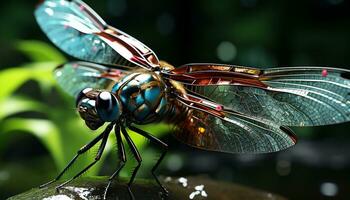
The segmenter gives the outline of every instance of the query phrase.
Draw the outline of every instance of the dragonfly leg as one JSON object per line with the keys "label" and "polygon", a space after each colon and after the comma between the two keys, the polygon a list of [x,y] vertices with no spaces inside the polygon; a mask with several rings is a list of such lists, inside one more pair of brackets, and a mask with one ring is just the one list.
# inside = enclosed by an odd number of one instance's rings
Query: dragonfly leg
{"label": "dragonfly leg", "polygon": [[74,157],[68,164],[60,173],[56,178],[44,184],[39,186],[39,188],[43,188],[55,182],[61,178],[64,174],[73,164],[77,159],[79,156],[85,153],[90,149],[103,138],[104,133],[102,133],[95,138],[89,143],[85,145],[81,148],[79,149],[77,153]]}
{"label": "dragonfly leg", "polygon": [[166,197],[168,195],[168,191],[166,189],[160,182],[158,178],[155,173],[155,171],[158,167],[161,162],[165,156],[167,152],[168,148],[168,145],[159,139],[148,133],[138,128],[133,126],[129,126],[129,129],[143,136],[155,144],[160,146],[163,150],[162,154],[161,155],[154,166],[153,167],[151,172],[157,183],[161,188]]}
{"label": "dragonfly leg", "polygon": [[75,179],[84,173],[90,168],[97,163],[100,159],[102,155],[106,145],[110,131],[111,131],[114,125],[114,123],[110,123],[103,132],[102,135],[102,141],[99,148],[94,161],[81,171],[72,178],[56,187],[56,190],[59,191],[60,189],[61,188]]}
{"label": "dragonfly leg", "polygon": [[124,136],[134,156],[138,163],[138,164],[135,168],[129,181],[128,186],[128,191],[130,195],[131,199],[133,199],[134,200],[135,198],[131,190],[131,186],[134,180],[138,170],[140,168],[142,160],[140,153],[138,151],[136,146],[128,134],[124,126],[122,126],[121,129]]}
{"label": "dragonfly leg", "polygon": [[116,171],[110,176],[108,183],[105,189],[104,196],[103,200],[104,199],[105,200],[107,197],[108,190],[112,183],[114,179],[119,173],[124,166],[126,162],[126,155],[124,145],[122,141],[120,130],[120,128],[121,127],[117,126],[115,128],[115,133],[117,144],[119,157],[120,161],[120,165]]}

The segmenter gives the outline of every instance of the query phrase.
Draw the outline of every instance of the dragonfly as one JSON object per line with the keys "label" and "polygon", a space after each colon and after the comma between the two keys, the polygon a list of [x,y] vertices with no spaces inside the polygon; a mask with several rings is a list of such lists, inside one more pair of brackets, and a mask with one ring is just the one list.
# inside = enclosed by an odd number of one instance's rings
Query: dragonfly
{"label": "dragonfly", "polygon": [[53,43],[65,53],[80,60],[63,64],[55,69],[54,75],[59,85],[67,92],[76,98],[76,108],[80,116],[91,130],[96,130],[106,124],[104,130],[89,143],[79,149],[75,156],[55,179],[41,186],[44,187],[60,179],[77,158],[98,143],[100,144],[95,160],[75,176],[56,187],[59,189],[78,177],[100,160],[110,134],[113,130],[116,139],[120,164],[110,177],[104,195],[105,199],[112,183],[126,162],[124,138],[138,164],[133,172],[127,185],[130,196],[134,198],[131,187],[142,161],[141,155],[126,130],[129,129],[144,137],[162,148],[162,154],[152,169],[152,173],[163,194],[168,195],[167,191],[156,176],[155,171],[163,159],[169,146],[153,135],[137,127],[144,124],[165,122],[171,125],[173,134],[179,141],[196,148],[213,151],[233,153],[265,153],[281,151],[296,144],[297,138],[289,126],[320,126],[350,121],[350,70],[338,68],[305,66],[297,67],[282,67],[262,69],[244,66],[209,63],[200,63],[186,64],[175,68],[170,64],[159,59],[151,49],[133,37],[109,25],[92,9],[81,0],[47,0],[39,4],[35,11],[36,20],[43,31]]}

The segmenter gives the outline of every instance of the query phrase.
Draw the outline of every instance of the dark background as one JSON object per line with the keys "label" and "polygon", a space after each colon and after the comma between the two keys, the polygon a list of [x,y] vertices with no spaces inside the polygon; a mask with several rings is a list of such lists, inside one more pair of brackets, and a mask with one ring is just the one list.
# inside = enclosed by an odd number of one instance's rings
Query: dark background
{"label": "dark background", "polygon": [[[274,0],[225,0],[215,1],[204,0],[188,1],[182,0],[160,1],[140,1],[110,0],[92,1],[84,1],[95,9],[108,23],[124,31],[138,39],[154,50],[160,59],[165,60],[176,66],[186,63],[197,62],[216,62],[259,67],[292,66],[311,65],[350,68],[350,12],[349,1],[337,0],[280,1]],[[314,128],[293,129],[300,137],[299,142],[295,147],[279,153],[259,155],[233,155],[195,150],[179,143],[172,137],[163,138],[171,144],[170,154],[161,167],[160,173],[175,176],[206,175],[214,179],[242,184],[280,194],[290,199],[348,199],[350,195],[349,181],[350,157],[349,137],[350,123]],[[19,40],[39,40],[49,42],[36,23],[33,14],[36,2],[32,0],[18,0],[14,1],[0,1],[0,68],[4,69],[25,62],[26,58],[15,51],[12,44]],[[9,161],[19,161],[24,158],[46,155],[46,151],[35,138],[28,137],[12,138],[17,149],[7,148],[0,158],[0,165]],[[0,171],[0,197],[5,197],[23,191],[24,187],[13,191],[4,191],[4,184],[17,184],[14,180],[8,181],[3,171]],[[29,180],[26,189],[33,187]],[[46,176],[39,180],[47,180]]]}

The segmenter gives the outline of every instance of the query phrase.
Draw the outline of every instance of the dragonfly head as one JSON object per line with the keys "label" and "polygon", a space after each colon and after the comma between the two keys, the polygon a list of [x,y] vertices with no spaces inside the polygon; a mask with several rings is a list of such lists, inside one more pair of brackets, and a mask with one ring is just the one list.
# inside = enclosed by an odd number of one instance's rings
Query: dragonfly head
{"label": "dragonfly head", "polygon": [[115,95],[109,92],[105,91],[95,90],[91,88],[84,88],[79,94],[76,99],[76,106],[80,116],[84,119],[86,124],[90,129],[95,130],[102,126],[105,122],[109,122],[116,121],[119,119],[122,110],[120,101],[118,99]]}

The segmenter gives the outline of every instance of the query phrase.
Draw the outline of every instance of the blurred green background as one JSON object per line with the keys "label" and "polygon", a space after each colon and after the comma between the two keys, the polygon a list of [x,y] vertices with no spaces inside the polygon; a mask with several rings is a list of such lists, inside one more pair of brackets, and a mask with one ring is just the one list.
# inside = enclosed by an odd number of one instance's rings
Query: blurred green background
{"label": "blurred green background", "polygon": [[[350,2],[343,0],[317,0],[295,1],[260,0],[198,0],[192,1],[178,0],[164,1],[88,0],[87,3],[92,7],[109,23],[135,37],[153,49],[161,59],[165,60],[176,66],[192,62],[217,62],[262,67],[311,65],[350,68]],[[61,91],[51,76],[52,69],[59,64],[72,59],[55,48],[40,30],[33,16],[36,0],[13,0],[0,3],[0,128],[0,199],[25,191],[51,179],[59,172],[81,146],[95,136],[78,117],[74,109],[74,100]],[[165,175],[173,176],[206,175],[214,179],[242,184],[280,194],[292,199],[349,199],[350,195],[349,181],[350,159],[350,123],[322,127],[294,129],[300,139],[296,146],[283,152],[260,155],[235,155],[197,150],[180,143],[168,133],[165,125],[144,128],[170,143],[170,151],[158,172]],[[117,166],[116,152],[113,138],[111,140],[102,164],[92,169],[89,175],[109,175]],[[150,177],[149,170],[160,152],[139,138],[134,137],[141,150],[145,162],[139,177]],[[91,159],[95,151],[93,150],[68,172],[66,178],[75,173]],[[133,165],[131,162],[121,175],[128,176]]]}

